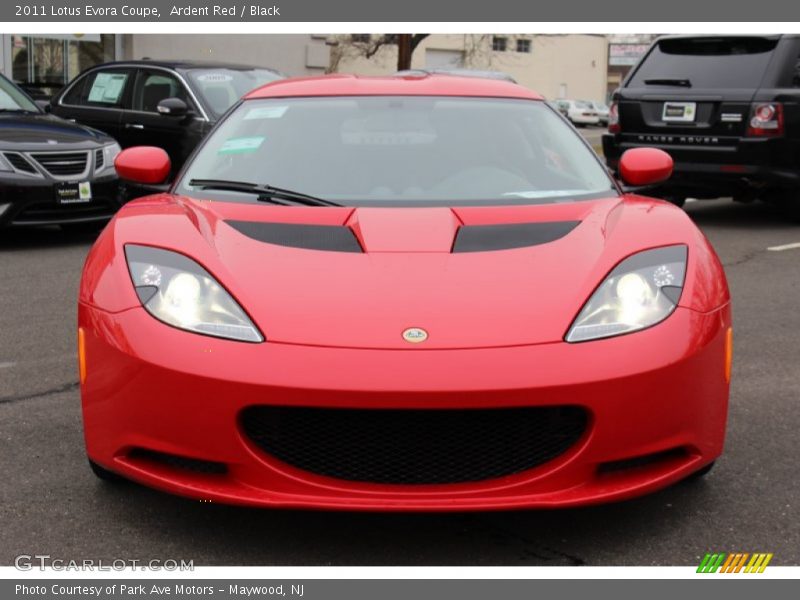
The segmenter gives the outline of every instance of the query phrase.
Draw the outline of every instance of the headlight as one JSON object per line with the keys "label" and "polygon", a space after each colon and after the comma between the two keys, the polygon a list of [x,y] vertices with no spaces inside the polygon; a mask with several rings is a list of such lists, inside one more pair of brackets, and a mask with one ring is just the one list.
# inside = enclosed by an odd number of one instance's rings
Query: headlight
{"label": "headlight", "polygon": [[103,166],[101,170],[114,167],[114,161],[117,155],[121,152],[121,148],[118,143],[114,142],[103,147],[104,159]]}
{"label": "headlight", "polygon": [[177,328],[212,336],[248,342],[263,342],[264,338],[243,310],[223,287],[201,266],[186,256],[173,252],[146,246],[126,245],[125,252],[128,266],[135,290],[144,308],[154,317]]}
{"label": "headlight", "polygon": [[566,337],[566,342],[578,342],[620,335],[649,327],[667,318],[677,306],[683,287],[686,269],[687,247],[680,245],[648,250],[632,256],[622,262],[610,273],[584,306],[572,325]]}

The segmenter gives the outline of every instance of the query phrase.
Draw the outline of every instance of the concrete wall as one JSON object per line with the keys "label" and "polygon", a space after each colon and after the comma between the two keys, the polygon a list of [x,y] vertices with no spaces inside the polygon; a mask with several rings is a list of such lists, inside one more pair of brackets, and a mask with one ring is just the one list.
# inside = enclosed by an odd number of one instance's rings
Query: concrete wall
{"label": "concrete wall", "polygon": [[202,59],[249,64],[273,68],[293,76],[323,74],[330,64],[329,49],[325,42],[326,36],[315,36],[304,34],[247,34],[237,35],[227,34],[209,35],[187,34],[133,34],[127,35],[123,45],[125,59],[139,59],[145,57],[156,59]]}
{"label": "concrete wall", "polygon": [[[413,55],[412,68],[426,68],[426,53],[440,51],[462,51],[466,67],[503,71],[513,76],[520,84],[539,92],[549,99],[563,97],[579,99],[602,100],[606,97],[608,41],[603,35],[507,35],[509,51],[497,52],[492,50],[492,35],[467,34],[434,34],[422,42]],[[338,72],[372,75],[390,74],[396,70],[397,50],[395,46],[386,46],[368,60],[347,45],[346,36],[336,36],[340,39],[341,47],[332,51],[335,59],[338,52],[340,57],[334,68]],[[530,54],[515,52],[517,38],[524,38],[532,41]]]}

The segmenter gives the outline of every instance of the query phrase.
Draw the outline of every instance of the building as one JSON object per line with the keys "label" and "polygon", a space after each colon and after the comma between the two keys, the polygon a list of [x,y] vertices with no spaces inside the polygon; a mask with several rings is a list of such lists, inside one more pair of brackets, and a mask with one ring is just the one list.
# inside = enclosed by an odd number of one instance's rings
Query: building
{"label": "building", "polygon": [[[311,75],[333,72],[380,75],[394,73],[397,62],[397,45],[383,45],[372,54],[376,40],[383,39],[384,35],[252,34],[239,35],[159,34],[1,34],[0,39],[0,70],[37,97],[49,97],[84,69],[105,61],[150,57],[154,59],[206,59],[267,66],[292,76]],[[412,56],[412,68],[463,67],[507,72],[522,85],[536,90],[549,99],[563,98],[605,100],[619,85],[629,70],[644,53],[655,36],[646,35],[432,34],[422,41]]]}
{"label": "building", "polygon": [[[432,34],[421,43],[412,56],[412,68],[461,67],[502,71],[512,76],[520,84],[540,92],[548,99],[571,98],[602,100],[606,98],[607,78],[608,41],[604,35],[550,35]],[[359,35],[332,36],[331,67],[336,72],[376,75],[392,73],[397,69],[397,46],[392,44],[383,46],[371,56],[366,56],[373,47],[377,36]]]}
{"label": "building", "polygon": [[609,97],[616,90],[633,67],[647,51],[652,43],[659,36],[652,34],[635,34],[631,35],[608,35],[608,51],[609,55],[608,62],[607,92]]}

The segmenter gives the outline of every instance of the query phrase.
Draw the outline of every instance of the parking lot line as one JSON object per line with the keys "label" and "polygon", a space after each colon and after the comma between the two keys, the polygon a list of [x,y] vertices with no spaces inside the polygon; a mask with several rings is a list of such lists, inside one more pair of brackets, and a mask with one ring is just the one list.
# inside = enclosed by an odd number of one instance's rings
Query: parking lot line
{"label": "parking lot line", "polygon": [[800,243],[791,243],[787,244],[781,245],[769,247],[766,249],[769,251],[781,251],[793,249],[800,249]]}

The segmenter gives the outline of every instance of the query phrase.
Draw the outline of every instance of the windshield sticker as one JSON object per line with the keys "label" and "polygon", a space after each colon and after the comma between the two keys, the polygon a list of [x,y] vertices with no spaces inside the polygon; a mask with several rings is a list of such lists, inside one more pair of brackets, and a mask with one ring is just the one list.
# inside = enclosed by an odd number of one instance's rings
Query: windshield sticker
{"label": "windshield sticker", "polygon": [[219,150],[217,154],[230,154],[255,152],[261,145],[265,138],[262,136],[255,136],[253,137],[244,137],[232,138],[226,141]]}
{"label": "windshield sticker", "polygon": [[204,73],[206,74],[197,75],[195,78],[197,81],[207,83],[212,83],[229,82],[234,80],[233,76],[225,73]]}
{"label": "windshield sticker", "polygon": [[244,118],[244,120],[271,119],[279,119],[285,114],[289,107],[287,106],[270,106],[266,107],[261,107],[250,109]]}

